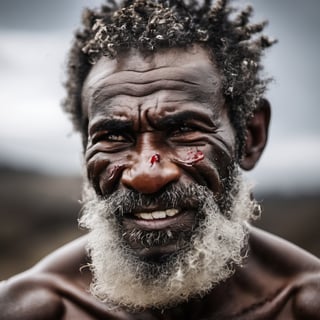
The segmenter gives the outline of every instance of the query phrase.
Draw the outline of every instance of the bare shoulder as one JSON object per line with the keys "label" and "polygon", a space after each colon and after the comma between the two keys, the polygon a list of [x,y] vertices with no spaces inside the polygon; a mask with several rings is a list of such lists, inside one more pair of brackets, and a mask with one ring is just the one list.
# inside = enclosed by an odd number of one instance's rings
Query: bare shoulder
{"label": "bare shoulder", "polygon": [[48,319],[60,319],[64,312],[64,306],[61,297],[57,294],[55,292],[50,284],[53,280],[49,274],[41,274],[37,275],[28,271],[0,283],[0,301],[1,319],[7,320],[16,319],[21,319],[21,314],[25,320]]}
{"label": "bare shoulder", "polygon": [[82,237],[62,247],[46,257],[29,270],[0,283],[0,316],[1,320],[48,320],[52,319],[57,320],[61,319],[66,320],[80,319],[84,320],[101,319],[111,319],[115,320],[128,319],[123,312],[116,310],[109,311],[104,304],[94,298],[88,291],[91,280],[91,273],[87,266],[88,262],[85,248],[86,242],[86,237]]}
{"label": "bare shoulder", "polygon": [[79,277],[80,273],[79,272],[83,269],[85,274],[86,269],[85,267],[88,263],[88,261],[85,247],[87,241],[87,237],[83,236],[65,245],[53,252],[36,264],[33,268],[34,271],[49,273],[58,274],[68,278]]}
{"label": "bare shoulder", "polygon": [[250,226],[250,247],[252,252],[258,259],[262,259],[264,263],[268,265],[276,266],[280,272],[283,267],[286,274],[296,274],[308,272],[320,272],[320,259],[309,253],[303,249],[277,236]]}
{"label": "bare shoulder", "polygon": [[252,227],[250,241],[250,245],[253,256],[272,274],[276,277],[283,280],[283,289],[281,293],[286,300],[292,304],[292,311],[294,315],[294,319],[311,319],[313,320],[320,319],[320,260],[311,254],[289,242],[278,237]]}
{"label": "bare shoulder", "polygon": [[84,261],[84,239],[80,239],[59,249],[45,258],[29,270],[0,283],[0,305],[1,319],[7,320],[16,319],[21,319],[21,314],[25,320],[31,319],[33,320],[40,319],[61,319],[65,312],[64,293],[71,290],[74,283],[81,287],[81,281],[77,281],[79,278],[79,270],[81,266],[81,261]]}

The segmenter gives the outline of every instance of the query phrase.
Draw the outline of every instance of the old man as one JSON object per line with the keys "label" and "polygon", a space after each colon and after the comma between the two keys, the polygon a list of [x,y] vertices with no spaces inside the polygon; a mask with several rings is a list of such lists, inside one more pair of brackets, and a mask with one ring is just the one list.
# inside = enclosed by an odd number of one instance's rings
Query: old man
{"label": "old man", "polygon": [[225,0],[199,2],[178,0],[126,0],[119,5],[113,2],[102,6],[99,10],[85,12],[83,29],[78,31],[70,54],[65,109],[70,115],[83,140],[86,175],[80,224],[89,230],[88,235],[54,252],[31,269],[2,283],[0,289],[1,319],[235,319],[320,319],[320,263],[318,259],[287,242],[250,226],[250,221],[260,216],[260,209],[240,171],[253,169],[262,153],[267,141],[270,107],[264,95],[269,79],[263,78],[261,59],[264,49],[272,45],[272,40],[260,34],[266,23],[251,24],[250,19],[252,8],[248,7],[238,11]]}

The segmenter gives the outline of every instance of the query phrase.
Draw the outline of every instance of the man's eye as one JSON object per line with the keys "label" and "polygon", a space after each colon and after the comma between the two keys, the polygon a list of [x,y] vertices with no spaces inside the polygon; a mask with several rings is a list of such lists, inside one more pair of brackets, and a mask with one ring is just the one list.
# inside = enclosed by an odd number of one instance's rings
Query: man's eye
{"label": "man's eye", "polygon": [[122,136],[124,135],[111,133],[106,135],[105,136],[105,140],[112,142],[125,142],[127,141],[126,137]]}
{"label": "man's eye", "polygon": [[182,125],[184,126],[181,126],[173,130],[172,129],[171,135],[174,136],[185,135],[183,134],[190,133],[196,131],[196,129],[192,127],[187,125]]}
{"label": "man's eye", "polygon": [[131,139],[125,135],[120,133],[110,132],[108,133],[103,133],[93,136],[93,143],[100,142],[98,141],[114,142],[118,142],[123,143],[131,141]]}

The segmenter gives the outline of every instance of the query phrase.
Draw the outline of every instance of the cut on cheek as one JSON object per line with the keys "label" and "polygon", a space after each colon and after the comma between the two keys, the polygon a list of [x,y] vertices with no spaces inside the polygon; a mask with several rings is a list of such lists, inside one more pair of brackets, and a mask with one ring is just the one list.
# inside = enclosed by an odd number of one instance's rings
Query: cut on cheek
{"label": "cut on cheek", "polygon": [[188,152],[185,158],[183,159],[176,158],[175,160],[180,163],[184,163],[183,164],[188,166],[192,166],[201,161],[204,160],[205,157],[203,152],[199,150],[194,150],[196,151],[188,151]]}
{"label": "cut on cheek", "polygon": [[230,169],[233,159],[225,152],[218,147],[211,147],[204,150],[199,150],[199,148],[194,148],[193,150],[183,151],[171,160],[182,168],[188,175],[190,177],[198,183],[209,188],[217,199],[221,197],[225,188],[224,181],[229,179]]}

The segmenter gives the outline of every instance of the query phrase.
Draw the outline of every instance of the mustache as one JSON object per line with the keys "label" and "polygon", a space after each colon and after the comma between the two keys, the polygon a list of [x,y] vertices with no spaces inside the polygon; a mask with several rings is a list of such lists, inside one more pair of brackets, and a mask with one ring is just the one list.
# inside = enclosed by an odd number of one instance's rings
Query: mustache
{"label": "mustache", "polygon": [[146,209],[156,209],[165,210],[175,208],[183,209],[185,208],[200,209],[203,205],[208,197],[214,197],[214,194],[207,187],[196,184],[191,184],[187,185],[170,185],[160,192],[153,194],[144,194],[128,189],[119,190],[107,196],[103,196],[100,200],[105,202],[109,212],[119,217],[129,213],[142,212]]}

